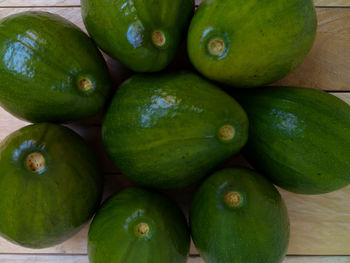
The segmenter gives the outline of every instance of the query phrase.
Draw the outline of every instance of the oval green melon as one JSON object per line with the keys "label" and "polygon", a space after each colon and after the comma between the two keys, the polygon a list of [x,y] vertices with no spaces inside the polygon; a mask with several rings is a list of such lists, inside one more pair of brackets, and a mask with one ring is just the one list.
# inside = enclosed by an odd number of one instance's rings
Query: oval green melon
{"label": "oval green melon", "polygon": [[93,42],[84,32],[72,23],[57,15],[39,11],[29,11],[8,16],[0,21],[0,104],[3,108],[17,117],[32,122],[64,122],[82,119],[95,114],[103,107],[110,87],[108,69],[102,56]]}
{"label": "oval green melon", "polygon": [[162,70],[171,62],[175,55],[183,38],[188,26],[194,10],[194,0],[135,0],[131,1],[127,0],[81,0],[82,10],[82,14],[85,25],[89,33],[100,47],[105,52],[131,69],[138,72],[153,72]]}
{"label": "oval green melon", "polygon": [[219,164],[240,150],[247,141],[248,127],[248,121],[245,113],[238,103],[231,97],[214,85],[195,74],[183,72],[153,75],[136,75],[122,84],[115,96],[105,116],[103,124],[103,139],[106,151],[119,170],[139,184],[160,188],[175,188],[187,186],[199,180]]}
{"label": "oval green melon", "polygon": [[288,87],[268,87],[248,92],[242,92],[236,96],[247,111],[250,123],[249,139],[245,153],[251,164],[272,180],[276,184],[290,191],[305,194],[315,194],[326,193],[344,187],[350,183],[350,107],[344,102],[332,95],[322,91],[304,88]]}
{"label": "oval green melon", "polygon": [[171,201],[159,194],[140,188],[129,188],[119,193],[108,200],[106,202],[98,212],[93,221],[90,228],[88,238],[88,251],[90,263],[179,263],[183,263],[187,262],[187,255],[189,250],[190,238],[186,220],[180,209]]}
{"label": "oval green melon", "polygon": [[10,241],[23,246],[33,248],[42,248],[51,246],[63,242],[79,231],[83,224],[87,222],[94,213],[100,202],[102,191],[102,178],[100,168],[93,154],[81,137],[67,128],[53,124],[42,123],[24,127],[9,135],[0,145],[0,191],[1,195],[0,206],[2,213],[0,220],[0,235]]}
{"label": "oval green melon", "polygon": [[211,79],[237,87],[253,87],[271,83],[284,77],[301,63],[313,44],[317,25],[316,14],[312,0],[228,0],[205,0],[200,5],[191,23],[188,35],[188,51],[190,59],[199,72]]}
{"label": "oval green melon", "polygon": [[195,194],[190,210],[190,221],[192,237],[196,247],[206,263],[248,263],[278,263],[282,262],[288,246],[289,236],[289,220],[285,205],[279,193],[273,185],[262,176],[252,171],[241,168],[222,169],[210,176],[199,188]]}

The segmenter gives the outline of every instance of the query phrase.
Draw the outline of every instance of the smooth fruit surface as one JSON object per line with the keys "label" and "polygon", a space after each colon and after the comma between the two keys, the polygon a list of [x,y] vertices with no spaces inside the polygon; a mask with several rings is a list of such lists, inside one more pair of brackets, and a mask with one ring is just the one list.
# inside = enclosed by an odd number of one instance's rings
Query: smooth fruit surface
{"label": "smooth fruit surface", "polygon": [[44,123],[27,126],[7,136],[0,145],[0,190],[2,198],[0,200],[0,208],[3,212],[0,218],[0,234],[10,241],[23,246],[34,248],[42,248],[52,246],[68,239],[79,230],[84,223],[93,215],[99,204],[102,192],[102,177],[100,173],[100,168],[94,156],[81,137],[69,129],[58,125]]}
{"label": "smooth fruit surface", "polygon": [[169,64],[174,57],[184,36],[194,11],[194,0],[135,0],[131,1],[127,0],[81,0],[82,10],[82,14],[85,25],[89,33],[101,48],[105,52],[119,61],[131,69],[138,72],[153,72],[162,70]]}
{"label": "smooth fruit surface", "polygon": [[188,34],[188,51],[190,59],[199,72],[210,79],[237,87],[254,87],[264,85],[279,80],[290,72],[300,64],[312,46],[315,36],[317,24],[316,14],[312,0],[228,0],[206,0],[201,3],[191,23]]}
{"label": "smooth fruit surface", "polygon": [[183,72],[151,75],[136,75],[122,84],[115,96],[105,116],[103,124],[103,141],[107,152],[119,170],[136,182],[148,186],[162,188],[176,188],[186,186],[199,180],[220,163],[239,151],[247,141],[248,127],[248,121],[245,113],[238,103],[231,97],[214,85],[195,74]]}
{"label": "smooth fruit surface", "polygon": [[195,194],[190,210],[190,221],[192,237],[196,246],[205,262],[210,263],[228,262],[233,263],[278,263],[282,262],[288,246],[289,236],[289,220],[285,205],[278,191],[267,179],[253,171],[241,168],[222,169],[210,176],[199,188]]}
{"label": "smooth fruit surface", "polygon": [[84,32],[71,22],[57,15],[39,11],[29,11],[8,16],[0,21],[0,105],[6,110],[17,117],[32,122],[64,122],[82,119],[95,114],[103,107],[110,87],[108,69],[102,56],[93,42]]}
{"label": "smooth fruit surface", "polygon": [[325,92],[311,89],[291,87],[266,87],[259,89],[240,93],[236,96],[248,114],[250,125],[249,138],[246,149],[245,154],[252,165],[272,180],[276,184],[290,191],[305,194],[317,194],[330,192],[350,184],[350,141],[349,137],[350,131],[350,107],[346,103],[334,96]]}
{"label": "smooth fruit surface", "polygon": [[107,200],[95,217],[91,225],[88,238],[88,250],[90,263],[183,263],[187,262],[187,255],[189,250],[190,238],[186,220],[180,209],[171,201],[164,196],[141,188],[130,188],[121,192]]}

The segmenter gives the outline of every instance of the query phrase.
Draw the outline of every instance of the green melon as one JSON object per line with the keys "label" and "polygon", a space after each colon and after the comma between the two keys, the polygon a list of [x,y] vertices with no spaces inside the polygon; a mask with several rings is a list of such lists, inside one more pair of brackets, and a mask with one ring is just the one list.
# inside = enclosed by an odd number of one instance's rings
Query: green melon
{"label": "green melon", "polygon": [[32,122],[64,122],[82,119],[95,114],[103,107],[110,88],[108,69],[102,56],[93,42],[84,32],[71,22],[57,15],[39,11],[28,11],[8,16],[0,21],[0,105],[6,110],[17,117]]}
{"label": "green melon", "polygon": [[200,5],[191,23],[188,34],[188,51],[190,59],[197,70],[210,79],[218,81],[236,87],[255,87],[270,83],[282,78],[298,66],[303,60],[311,48],[314,41],[317,24],[316,13],[312,0],[205,0]]}
{"label": "green melon", "polygon": [[288,246],[289,236],[289,220],[285,205],[279,193],[273,185],[262,176],[252,171],[241,168],[231,168],[218,171],[208,178],[199,188],[195,194],[190,210],[190,221],[192,237],[196,247],[206,263],[282,263]]}
{"label": "green melon", "polygon": [[162,70],[173,60],[181,42],[183,39],[194,10],[194,0],[135,0],[131,1],[127,0],[81,0],[82,10],[82,14],[86,28],[96,42],[105,52],[131,69],[138,72],[153,72]]}
{"label": "green melon", "polygon": [[140,188],[129,188],[119,193],[108,200],[102,207],[95,217],[91,225],[88,237],[88,251],[90,263],[186,263],[190,242],[190,237],[185,218],[180,209],[171,201],[159,194]]}
{"label": "green melon", "polygon": [[94,155],[84,142],[82,138],[68,128],[52,124],[43,123],[24,127],[9,135],[0,145],[0,192],[2,197],[0,201],[0,208],[3,212],[0,218],[0,235],[10,241],[23,246],[33,248],[42,248],[55,245],[66,240],[76,233],[92,216],[100,203],[102,191],[102,179],[100,167]]}
{"label": "green melon", "polygon": [[330,192],[350,184],[350,140],[348,136],[350,132],[350,107],[346,103],[334,96],[325,92],[311,89],[292,87],[267,87],[239,93],[235,95],[248,113],[250,124],[249,140],[244,153],[253,166],[271,179],[276,184],[290,191],[305,194],[318,194]]}
{"label": "green melon", "polygon": [[106,151],[121,172],[139,184],[159,188],[177,188],[187,186],[199,180],[223,161],[238,152],[247,141],[248,127],[248,121],[245,113],[238,103],[231,97],[214,85],[195,74],[183,72],[151,75],[136,75],[122,84],[116,93],[103,121],[103,139]]}

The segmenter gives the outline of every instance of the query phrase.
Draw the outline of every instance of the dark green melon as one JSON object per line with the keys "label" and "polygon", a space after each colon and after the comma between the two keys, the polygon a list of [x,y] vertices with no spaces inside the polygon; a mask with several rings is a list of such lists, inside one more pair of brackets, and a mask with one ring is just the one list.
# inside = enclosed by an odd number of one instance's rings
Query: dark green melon
{"label": "dark green melon", "polygon": [[64,122],[82,119],[95,114],[103,107],[110,87],[109,75],[104,59],[91,39],[80,29],[72,23],[57,15],[39,11],[29,11],[12,15],[0,20],[0,104],[3,108],[17,117],[32,122]]}
{"label": "dark green melon", "polygon": [[127,0],[81,0],[82,10],[82,14],[85,25],[89,33],[100,47],[105,52],[131,69],[138,72],[153,72],[162,70],[172,61],[179,47],[180,43],[183,39],[194,10],[194,0],[135,0],[131,1]]}
{"label": "dark green melon", "polygon": [[189,250],[190,238],[186,220],[180,209],[171,201],[159,194],[140,188],[129,188],[119,193],[108,200],[102,207],[95,217],[91,225],[88,237],[88,251],[90,263],[183,263],[187,262],[187,255]]}
{"label": "dark green melon", "polygon": [[289,236],[289,220],[285,205],[279,193],[273,185],[262,176],[252,171],[241,168],[222,169],[210,176],[199,188],[195,194],[190,210],[190,221],[192,237],[196,247],[206,263],[278,263],[282,262],[288,246]]}
{"label": "dark green melon", "polygon": [[273,82],[285,76],[299,65],[311,48],[314,41],[317,24],[316,14],[312,0],[205,0],[200,5],[190,25],[188,36],[188,51],[190,59],[199,72],[211,79],[237,87],[255,87]]}
{"label": "dark green melon", "polygon": [[106,151],[119,170],[136,182],[146,186],[161,188],[175,188],[187,186],[199,180],[223,161],[239,151],[247,141],[248,121],[245,113],[238,103],[231,97],[214,85],[195,74],[183,72],[184,73],[175,73],[147,75],[136,75],[122,84],[115,96],[105,116],[103,124],[103,139]]}
{"label": "dark green melon", "polygon": [[42,248],[52,246],[66,240],[76,233],[89,219],[94,213],[100,202],[102,191],[102,180],[100,168],[93,154],[81,137],[69,129],[58,125],[43,123],[24,127],[9,135],[0,145],[0,208],[2,212],[0,219],[0,235],[17,244],[32,248]]}
{"label": "dark green melon", "polygon": [[330,192],[350,184],[350,107],[346,103],[334,96],[325,92],[311,89],[291,87],[265,87],[258,90],[236,94],[242,106],[247,110],[250,122],[250,128],[249,139],[245,153],[251,164],[267,176],[276,184],[290,191],[305,194],[318,194]]}

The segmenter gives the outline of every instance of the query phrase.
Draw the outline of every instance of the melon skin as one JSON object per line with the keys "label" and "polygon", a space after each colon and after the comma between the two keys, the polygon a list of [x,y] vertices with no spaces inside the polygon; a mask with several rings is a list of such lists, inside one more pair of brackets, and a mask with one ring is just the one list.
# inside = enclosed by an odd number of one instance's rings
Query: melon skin
{"label": "melon skin", "polygon": [[[93,153],[80,136],[66,127],[53,124],[44,123],[27,126],[16,131],[4,139],[0,145],[0,191],[2,195],[0,202],[0,207],[4,212],[0,220],[0,235],[9,241],[28,248],[44,248],[56,245],[68,239],[78,232],[81,228],[94,214],[100,203],[103,187],[101,168]],[[28,156],[34,158],[28,167]],[[41,166],[36,166],[39,162],[43,161]],[[37,171],[32,170],[36,167],[41,169]]]}
{"label": "melon skin", "polygon": [[149,187],[165,189],[184,187],[199,181],[221,163],[238,152],[244,145],[248,138],[248,120],[246,114],[240,105],[230,96],[218,87],[195,73],[187,72],[175,72],[149,75],[139,74],[132,77],[121,85],[115,95],[108,109],[103,121],[102,134],[105,149],[119,171],[137,183]]}
{"label": "melon skin", "polygon": [[193,0],[135,0],[131,1],[127,0],[81,0],[82,15],[86,28],[94,40],[103,51],[135,72],[157,72],[163,70],[175,57],[181,43],[185,38],[189,23],[193,15],[195,5]]}
{"label": "melon skin", "polygon": [[107,66],[102,55],[92,40],[77,25],[58,15],[41,11],[27,11],[11,15],[0,20],[0,106],[16,117],[34,123],[44,122],[61,123],[79,120],[95,115],[103,108],[110,89],[110,80]]}
{"label": "melon skin", "polygon": [[272,83],[282,78],[295,69],[305,58],[312,46],[316,35],[317,23],[316,12],[312,0],[239,0],[235,1],[229,0],[205,0],[200,5],[191,22],[188,34],[187,44],[189,57],[192,63],[199,72],[208,78],[231,86],[243,88],[256,87]]}
{"label": "melon skin", "polygon": [[236,167],[219,170],[206,179],[196,192],[192,201],[190,209],[190,224],[193,241],[201,256],[206,263],[217,263],[221,262],[240,263],[281,263],[285,256],[289,241],[290,226],[287,210],[284,202],[276,188],[263,176],[251,170]]}
{"label": "melon skin", "polygon": [[91,225],[88,236],[88,253],[90,263],[162,263],[166,262],[171,263],[186,263],[190,244],[190,236],[186,220],[182,212],[173,201],[162,195],[143,188],[133,187],[124,190],[107,200],[103,205],[96,215]]}
{"label": "melon skin", "polygon": [[319,194],[331,192],[347,186],[350,182],[350,141],[348,136],[350,132],[350,106],[340,99],[326,92],[314,89],[295,87],[263,87],[256,89],[232,93],[247,112],[250,124],[248,143],[243,151],[250,164],[271,180],[275,184],[289,191],[302,194]]}

